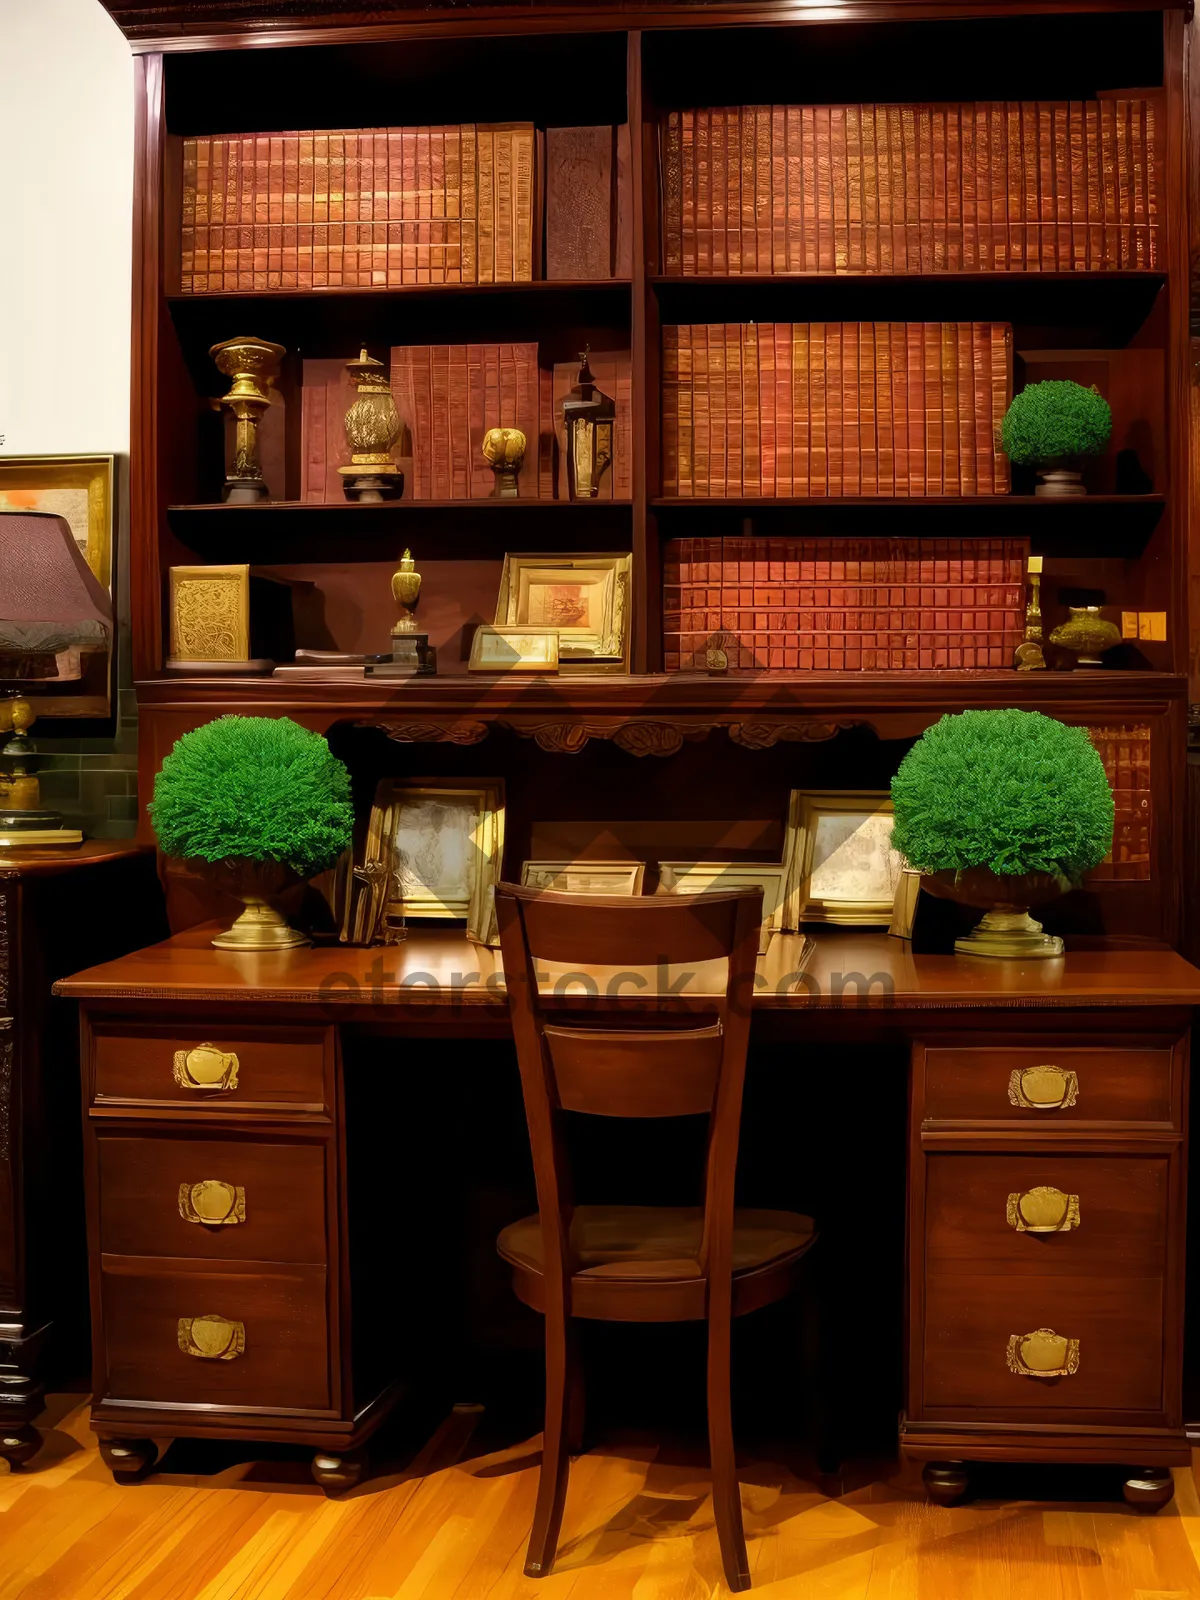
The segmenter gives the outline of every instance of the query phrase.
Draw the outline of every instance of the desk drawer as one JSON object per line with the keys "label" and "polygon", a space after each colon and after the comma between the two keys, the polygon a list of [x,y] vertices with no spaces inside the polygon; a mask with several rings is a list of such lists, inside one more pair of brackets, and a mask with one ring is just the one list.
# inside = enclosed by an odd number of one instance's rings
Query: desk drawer
{"label": "desk drawer", "polygon": [[983,1046],[915,1045],[925,1055],[923,1121],[958,1120],[977,1122],[1021,1122],[1037,1128],[1101,1121],[1172,1123],[1176,1114],[1178,1071],[1173,1065],[1177,1048],[1168,1043],[1130,1046],[1045,1043],[1033,1046],[1024,1042]]}
{"label": "desk drawer", "polygon": [[925,1267],[928,1275],[982,1272],[1019,1277],[1047,1275],[1078,1278],[1161,1277],[1166,1272],[1170,1162],[1163,1156],[1095,1156],[1051,1152],[1036,1156],[1009,1153],[967,1154],[936,1152],[925,1156]]}
{"label": "desk drawer", "polygon": [[213,1139],[112,1135],[102,1131],[97,1140],[101,1250],[107,1254],[322,1264],[326,1262],[326,1146],[322,1143],[290,1144],[256,1140]]}
{"label": "desk drawer", "polygon": [[[1019,1275],[1005,1280],[986,1273],[966,1271],[928,1276],[925,1285],[924,1409],[951,1408],[972,1413],[1041,1412],[1088,1409],[1161,1412],[1163,1408],[1163,1279],[1155,1276],[1081,1280],[1075,1277]],[[1075,1371],[1059,1377],[1025,1375],[1011,1368],[1041,1364],[1056,1352],[1022,1345],[1027,1336],[1045,1328],[1078,1346],[1057,1353]]]}
{"label": "desk drawer", "polygon": [[242,1025],[225,1029],[216,1021],[205,1025],[96,1027],[93,1033],[94,1105],[158,1105],[210,1113],[268,1110],[321,1112],[331,1104],[333,1029],[296,1027],[255,1028]]}
{"label": "desk drawer", "polygon": [[261,1407],[328,1409],[330,1388],[326,1271],[320,1266],[284,1267],[248,1262],[190,1268],[184,1262],[107,1255],[101,1257],[101,1289],[107,1369],[106,1399],[257,1409]]}

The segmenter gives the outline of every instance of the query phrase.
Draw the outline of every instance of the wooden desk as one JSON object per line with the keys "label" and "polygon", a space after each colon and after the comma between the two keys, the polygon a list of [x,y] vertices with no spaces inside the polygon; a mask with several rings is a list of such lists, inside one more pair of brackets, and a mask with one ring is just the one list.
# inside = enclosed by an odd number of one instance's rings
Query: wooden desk
{"label": "wooden desk", "polygon": [[[1126,1496],[1153,1505],[1170,1498],[1169,1466],[1190,1460],[1181,1409],[1188,1038],[1200,973],[1169,950],[1095,949],[1030,964],[919,954],[883,934],[823,933],[800,972],[801,941],[783,935],[761,959],[753,1004],[756,1035],[767,1039],[902,1040],[910,1059],[907,1382],[902,1448],[927,1466],[931,1494],[951,1500],[966,1486],[957,1462],[974,1459],[1113,1461],[1134,1467]],[[95,1349],[93,1421],[110,1467],[133,1478],[154,1462],[157,1440],[182,1434],[295,1441],[317,1447],[314,1476],[331,1488],[355,1480],[354,1454],[387,1412],[396,1372],[366,1382],[353,1339],[360,1285],[350,1265],[342,1039],[358,1030],[415,1037],[503,1036],[509,1027],[498,955],[469,945],[460,932],[413,933],[403,946],[365,951],[334,947],[244,957],[211,948],[211,929],[196,929],[56,985],[82,1002],[86,1155]],[[576,992],[564,1005],[605,1008],[610,983],[643,1006],[668,987],[700,1008],[717,975],[700,967],[694,973],[590,973],[596,994],[552,971],[546,985]],[[188,1216],[193,1185],[212,1178],[227,1186],[228,1222],[207,1225]],[[1069,1228],[1048,1233],[1029,1192],[1049,1186],[1061,1192]],[[1054,1351],[1025,1337],[1048,1327],[1064,1338],[1061,1377],[1027,1371]],[[192,1055],[207,1042],[221,1055]]]}

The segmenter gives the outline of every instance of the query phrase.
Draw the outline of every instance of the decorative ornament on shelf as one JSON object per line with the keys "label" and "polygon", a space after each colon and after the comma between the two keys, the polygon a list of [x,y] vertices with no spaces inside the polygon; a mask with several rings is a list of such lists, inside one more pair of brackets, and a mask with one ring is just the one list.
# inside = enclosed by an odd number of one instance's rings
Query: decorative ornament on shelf
{"label": "decorative ornament on shelf", "polygon": [[41,759],[26,736],[37,715],[28,699],[19,693],[10,693],[8,698],[0,701],[0,735],[10,735],[0,748],[0,848],[76,845],[82,842],[82,831],[65,826],[61,813],[41,808],[40,784],[36,774]]}
{"label": "decorative ornament on shelf", "polygon": [[581,365],[576,384],[563,401],[563,417],[566,449],[568,494],[572,500],[597,498],[602,475],[612,464],[615,417],[615,402],[598,390],[588,363],[590,346],[580,354]]}
{"label": "decorative ornament on shelf", "polygon": [[399,497],[403,488],[403,472],[392,459],[391,452],[402,431],[402,423],[395,404],[383,363],[371,357],[363,344],[359,359],[346,362],[346,369],[356,381],[358,396],[344,417],[345,438],[352,453],[350,465],[337,468],[345,480],[343,486],[346,497],[364,504],[376,504]]}
{"label": "decorative ornament on shelf", "polygon": [[391,632],[392,655],[390,660],[380,663],[368,663],[364,669],[366,677],[396,678],[436,674],[436,653],[429,647],[429,634],[417,631],[415,612],[420,596],[422,580],[410,551],[406,547],[398,568],[392,575],[391,584],[393,596],[402,612]]}
{"label": "decorative ornament on shelf", "polygon": [[241,336],[214,345],[209,352],[219,371],[233,381],[229,392],[214,404],[229,409],[236,422],[234,469],[226,477],[222,497],[224,501],[236,504],[252,503],[269,498],[269,489],[263,477],[258,450],[258,424],[270,405],[270,392],[278,375],[280,361],[286,352],[283,346],[248,336]]}
{"label": "decorative ornament on shelf", "polygon": [[1103,454],[1112,433],[1112,412],[1107,402],[1095,387],[1087,388],[1073,381],[1050,379],[1028,385],[1012,399],[1001,423],[1001,447],[1014,465],[1033,464],[1039,465],[1037,497],[1081,496],[1086,494],[1080,471],[1067,464],[1078,457]]}
{"label": "decorative ornament on shelf", "polygon": [[[1121,642],[1121,633],[1117,625],[1103,616],[1100,603],[1073,603],[1064,595],[1060,595],[1060,600],[1068,605],[1069,619],[1058,626],[1050,633],[1050,643],[1073,653],[1079,666],[1103,666],[1101,656]],[[1103,595],[1096,595],[1098,599],[1103,602]]]}
{"label": "decorative ornament on shelf", "polygon": [[1018,671],[1034,671],[1047,669],[1042,645],[1043,633],[1040,593],[1043,560],[1042,556],[1029,556],[1026,569],[1029,577],[1029,593],[1026,607],[1024,641],[1016,648],[1014,665]]}
{"label": "decorative ornament on shelf", "polygon": [[482,453],[496,478],[491,498],[515,498],[519,496],[518,477],[523,464],[527,443],[525,434],[517,428],[500,427],[489,429],[484,435],[481,447]]}
{"label": "decorative ornament on shelf", "polygon": [[224,716],[182,735],[162,764],[148,810],[162,851],[189,863],[198,873],[245,905],[234,925],[211,941],[219,948],[246,951],[281,950],[307,944],[307,937],[291,928],[273,902],[310,877],[334,865],[351,843],[353,822],[348,769],[330,751],[324,739],[287,718]]}
{"label": "decorative ornament on shelf", "polygon": [[1085,729],[1068,726],[1037,712],[1010,709],[974,711],[945,716],[922,735],[902,762],[891,784],[895,818],[893,844],[925,878],[925,885],[934,895],[987,910],[974,932],[955,941],[955,949],[964,954],[1035,959],[1062,955],[1062,939],[1045,934],[1028,910],[1077,886],[1083,873],[1100,863],[1113,845],[1114,800],[1104,766]]}

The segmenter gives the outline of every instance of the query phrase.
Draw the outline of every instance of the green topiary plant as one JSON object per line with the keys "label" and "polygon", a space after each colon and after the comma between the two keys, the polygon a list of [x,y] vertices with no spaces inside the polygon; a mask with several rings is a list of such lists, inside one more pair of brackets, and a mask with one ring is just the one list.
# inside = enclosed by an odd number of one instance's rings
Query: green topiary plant
{"label": "green topiary plant", "polygon": [[1072,884],[1105,857],[1111,846],[1115,805],[1104,765],[1084,729],[1070,727],[1040,713],[1009,709],[972,711],[946,716],[924,733],[903,760],[891,784],[895,818],[893,842],[912,867],[929,874],[983,867],[1002,877],[1044,872]]}
{"label": "green topiary plant", "polygon": [[183,735],[162,764],[148,809],[162,850],[176,858],[213,863],[241,860],[277,863],[304,879],[332,865],[351,842],[353,820],[348,769],[330,751],[324,739],[287,718],[224,716]]}
{"label": "green topiary plant", "polygon": [[1018,464],[1047,461],[1059,458],[1103,453],[1111,435],[1112,417],[1109,405],[1094,387],[1087,388],[1068,380],[1045,380],[1028,386],[1013,398],[1001,423],[1001,444],[1011,462]]}

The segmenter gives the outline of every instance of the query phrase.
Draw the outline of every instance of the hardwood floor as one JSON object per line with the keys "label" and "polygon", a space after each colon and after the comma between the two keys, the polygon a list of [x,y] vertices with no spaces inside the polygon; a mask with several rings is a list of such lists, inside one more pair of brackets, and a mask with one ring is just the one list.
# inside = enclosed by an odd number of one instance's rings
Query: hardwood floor
{"label": "hardwood floor", "polygon": [[[452,1415],[405,1472],[378,1477],[341,1500],[327,1501],[295,1458],[239,1464],[205,1476],[168,1470],[133,1488],[116,1488],[100,1463],[80,1396],[59,1396],[47,1414],[47,1445],[30,1470],[0,1477],[0,1600],[534,1600],[708,1600],[724,1594],[705,1469],[667,1460],[651,1446],[590,1452],[572,1466],[559,1564],[548,1580],[526,1580],[521,1569],[536,1489],[537,1439],[491,1455],[473,1455],[471,1414]],[[746,1462],[741,1489],[755,1593],[784,1600],[1200,1600],[1200,1501],[1192,1473],[1176,1472],[1176,1502],[1157,1517],[1142,1518],[1109,1499],[1028,1502],[995,1497],[949,1511],[926,1506],[915,1470],[897,1471],[831,1499],[768,1462]],[[984,1487],[1012,1494],[1011,1478]]]}

